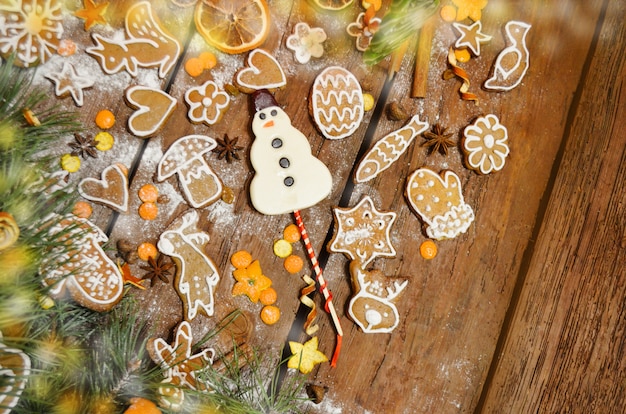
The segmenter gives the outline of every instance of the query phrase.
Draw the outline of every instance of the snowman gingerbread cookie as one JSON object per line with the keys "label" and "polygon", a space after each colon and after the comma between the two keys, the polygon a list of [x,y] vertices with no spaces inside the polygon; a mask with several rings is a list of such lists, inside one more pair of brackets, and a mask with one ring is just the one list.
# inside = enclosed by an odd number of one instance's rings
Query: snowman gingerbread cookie
{"label": "snowman gingerbread cookie", "polygon": [[315,205],[330,194],[332,183],[332,176],[325,164],[311,154],[311,148],[306,136],[292,125],[289,117],[275,102],[272,95],[266,89],[253,94],[256,112],[252,122],[252,128],[255,138],[250,150],[250,158],[255,174],[250,185],[250,195],[253,206],[260,212],[267,215],[276,215],[289,213]]}

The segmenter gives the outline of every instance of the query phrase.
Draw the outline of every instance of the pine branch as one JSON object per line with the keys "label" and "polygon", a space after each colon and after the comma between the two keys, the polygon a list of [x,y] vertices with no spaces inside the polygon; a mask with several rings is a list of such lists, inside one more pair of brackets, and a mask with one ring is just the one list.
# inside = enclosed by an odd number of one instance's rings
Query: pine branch
{"label": "pine branch", "polygon": [[374,65],[378,63],[397,49],[406,41],[416,34],[429,17],[436,11],[439,4],[439,0],[394,0],[391,4],[390,9],[384,17],[368,48],[364,53],[364,62],[369,65]]}

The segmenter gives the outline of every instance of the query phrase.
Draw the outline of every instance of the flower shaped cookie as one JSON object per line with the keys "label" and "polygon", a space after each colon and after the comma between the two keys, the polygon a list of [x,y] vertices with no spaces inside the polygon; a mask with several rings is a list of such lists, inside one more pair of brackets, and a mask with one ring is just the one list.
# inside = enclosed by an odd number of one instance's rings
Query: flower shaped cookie
{"label": "flower shaped cookie", "polygon": [[294,33],[287,38],[286,43],[287,48],[294,52],[296,60],[300,63],[306,63],[313,57],[318,58],[322,56],[324,51],[322,43],[327,39],[327,35],[322,28],[311,28],[307,23],[301,22],[295,25]]}
{"label": "flower shaped cookie", "polygon": [[229,106],[230,100],[229,95],[220,89],[215,82],[209,80],[202,85],[197,87],[193,87],[186,91],[185,96],[185,101],[189,107],[188,116],[192,122],[200,123],[203,122],[208,125],[213,125],[219,121]]}
{"label": "flower shaped cookie", "polygon": [[358,16],[356,21],[348,25],[346,29],[349,35],[356,38],[356,49],[360,51],[365,51],[369,46],[374,35],[378,30],[382,19],[376,18],[372,18],[369,22],[365,23],[365,13],[361,12]]}
{"label": "flower shaped cookie", "polygon": [[505,160],[509,153],[507,129],[501,124],[495,115],[491,114],[484,117],[480,117],[471,125],[465,128],[464,133],[463,149],[466,156],[466,162],[469,167],[482,174],[487,174],[493,171],[498,171],[502,169],[505,163]]}
{"label": "flower shaped cookie", "polygon": [[261,292],[271,286],[272,282],[267,276],[263,275],[259,261],[255,260],[247,268],[240,268],[233,271],[233,275],[237,281],[233,287],[232,292],[233,296],[242,295],[247,295],[251,301],[255,303],[259,301]]}

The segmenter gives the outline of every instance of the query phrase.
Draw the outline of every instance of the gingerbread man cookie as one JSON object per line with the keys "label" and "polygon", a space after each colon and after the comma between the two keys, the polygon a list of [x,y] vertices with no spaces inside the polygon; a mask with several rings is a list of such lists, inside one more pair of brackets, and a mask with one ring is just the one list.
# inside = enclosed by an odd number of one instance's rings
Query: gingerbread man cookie
{"label": "gingerbread man cookie", "polygon": [[429,237],[438,240],[453,238],[466,231],[475,218],[472,208],[464,202],[461,190],[461,183],[459,178],[453,171],[445,171],[440,175],[427,168],[420,168],[409,176],[406,187],[406,196],[411,206],[427,225],[426,232]]}
{"label": "gingerbread man cookie", "polygon": [[184,304],[184,316],[186,320],[193,320],[200,310],[208,316],[212,316],[214,312],[214,290],[221,277],[213,261],[206,255],[204,248],[210,239],[208,234],[198,228],[199,215],[196,210],[190,209],[170,224],[160,237],[157,246],[161,253],[171,256],[176,265],[175,287]]}

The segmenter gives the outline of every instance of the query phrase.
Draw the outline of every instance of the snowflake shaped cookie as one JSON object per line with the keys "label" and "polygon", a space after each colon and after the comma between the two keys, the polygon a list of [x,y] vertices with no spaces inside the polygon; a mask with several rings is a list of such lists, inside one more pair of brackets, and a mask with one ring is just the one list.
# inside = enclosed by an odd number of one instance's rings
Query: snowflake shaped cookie
{"label": "snowflake shaped cookie", "polygon": [[47,61],[56,51],[63,33],[61,2],[54,0],[36,0],[24,1],[19,1],[0,2],[0,54],[5,57],[15,53],[16,59],[14,64],[24,67],[30,67]]}
{"label": "snowflake shaped cookie", "polygon": [[351,260],[358,260],[363,268],[377,256],[386,256],[391,257],[395,256],[396,252],[390,241],[390,229],[397,215],[392,212],[381,212],[376,209],[370,197],[366,196],[353,208],[334,208],[335,222],[335,233],[329,245],[329,251],[345,253]]}
{"label": "snowflake shaped cookie", "polygon": [[83,105],[84,99],[84,89],[92,87],[95,83],[92,79],[79,75],[73,65],[67,62],[65,62],[60,72],[51,73],[44,75],[44,76],[55,84],[55,93],[57,97],[61,97],[67,94],[71,95],[75,103],[79,107]]}
{"label": "snowflake shaped cookie", "polygon": [[322,43],[327,39],[327,35],[322,28],[311,28],[307,23],[301,22],[295,25],[293,34],[288,37],[286,41],[287,48],[293,51],[296,59],[300,63],[308,63],[312,56],[318,58],[323,55],[324,49]]}

